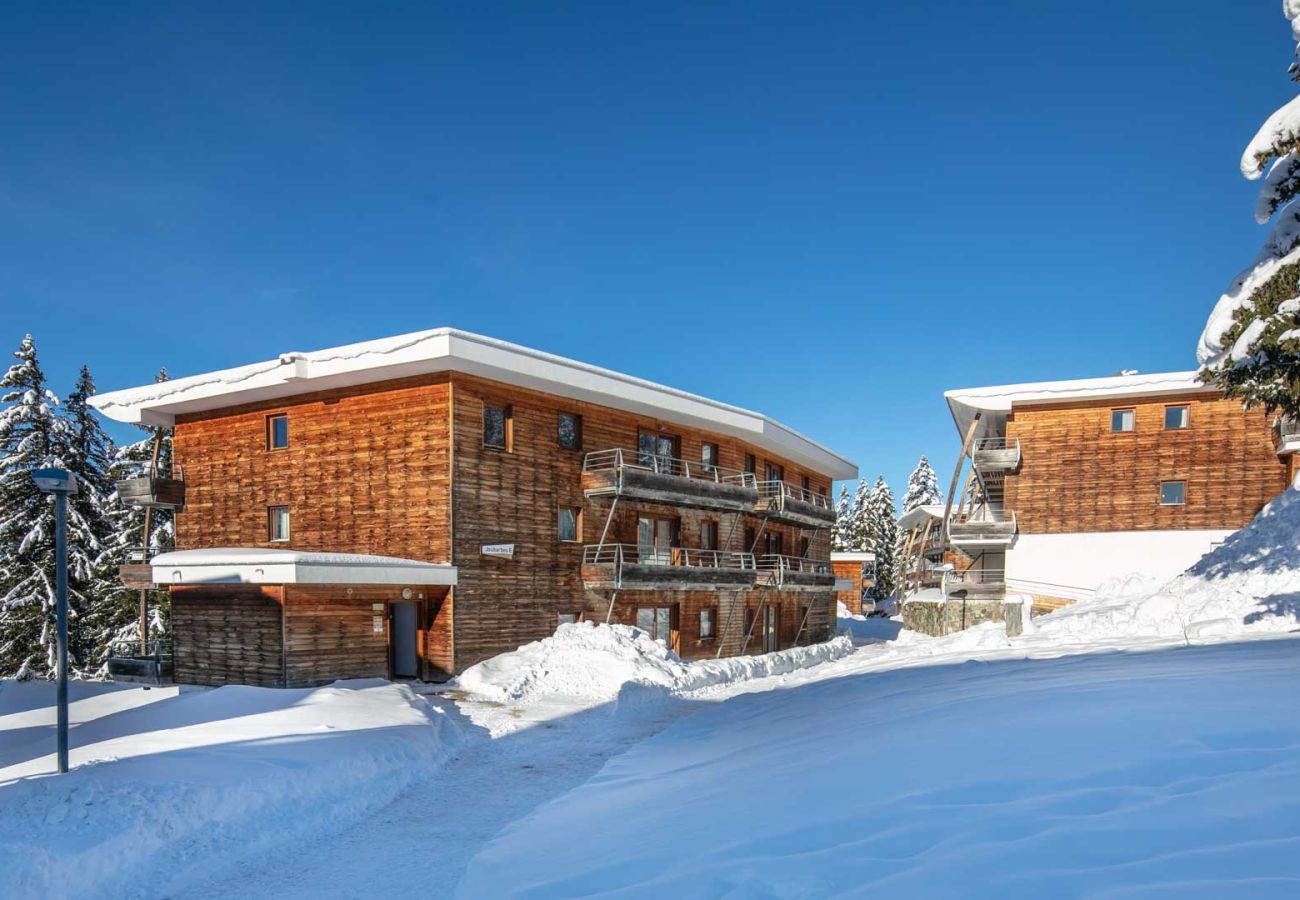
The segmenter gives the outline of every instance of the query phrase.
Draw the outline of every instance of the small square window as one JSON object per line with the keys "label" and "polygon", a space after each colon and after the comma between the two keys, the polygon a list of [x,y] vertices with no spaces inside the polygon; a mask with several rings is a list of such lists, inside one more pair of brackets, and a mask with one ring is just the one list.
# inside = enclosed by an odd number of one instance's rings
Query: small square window
{"label": "small square window", "polygon": [[559,613],[557,616],[557,625],[572,624],[577,623],[577,614],[573,613]]}
{"label": "small square window", "polygon": [[512,427],[510,407],[484,405],[483,424],[484,446],[488,448],[509,451],[510,447]]}
{"label": "small square window", "polygon": [[1185,501],[1185,492],[1186,484],[1182,481],[1166,481],[1161,483],[1160,492],[1160,502],[1162,506],[1177,506],[1184,505]]}
{"label": "small square window", "polygon": [[563,542],[576,542],[580,540],[581,522],[581,512],[579,508],[573,507],[561,507],[558,511],[558,539]]}
{"label": "small square window", "polygon": [[557,418],[557,443],[559,447],[571,450],[580,450],[582,446],[582,417],[576,414],[568,413],[558,413]]}
{"label": "small square window", "polygon": [[719,454],[719,448],[717,444],[713,443],[703,443],[701,450],[701,462],[703,469],[707,472],[711,472],[718,466]]}
{"label": "small square window", "polygon": [[1189,407],[1185,405],[1171,406],[1165,408],[1164,427],[1167,430],[1176,430],[1189,428]]}
{"label": "small square window", "polygon": [[289,440],[287,415],[281,414],[267,417],[267,450],[287,449]]}
{"label": "small square window", "polygon": [[273,542],[281,542],[290,540],[290,512],[288,506],[273,506],[268,508],[268,518],[269,540]]}
{"label": "small square window", "polygon": [[1111,426],[1112,432],[1130,432],[1134,431],[1135,411],[1132,409],[1119,409],[1112,411]]}
{"label": "small square window", "polygon": [[700,639],[711,639],[715,637],[715,611],[711,608],[701,609],[699,616],[699,635]]}

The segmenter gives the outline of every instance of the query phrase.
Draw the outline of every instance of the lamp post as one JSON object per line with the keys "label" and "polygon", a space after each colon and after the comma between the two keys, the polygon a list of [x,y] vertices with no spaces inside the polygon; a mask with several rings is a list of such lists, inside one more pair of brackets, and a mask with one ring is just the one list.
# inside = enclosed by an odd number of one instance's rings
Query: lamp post
{"label": "lamp post", "polygon": [[59,774],[68,772],[68,686],[67,669],[68,635],[66,508],[68,496],[77,493],[77,483],[74,474],[62,469],[41,469],[33,472],[33,480],[40,491],[54,495],[56,523],[55,531],[56,553],[56,615],[57,671],[57,764]]}

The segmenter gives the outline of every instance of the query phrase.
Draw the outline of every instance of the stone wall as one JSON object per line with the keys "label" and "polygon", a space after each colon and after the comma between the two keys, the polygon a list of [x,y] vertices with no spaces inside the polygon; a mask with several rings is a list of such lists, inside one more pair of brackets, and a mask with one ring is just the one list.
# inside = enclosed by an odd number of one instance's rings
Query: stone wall
{"label": "stone wall", "polygon": [[932,636],[941,636],[959,631],[986,622],[1005,622],[1003,600],[919,599],[910,599],[903,604],[903,624],[905,628]]}

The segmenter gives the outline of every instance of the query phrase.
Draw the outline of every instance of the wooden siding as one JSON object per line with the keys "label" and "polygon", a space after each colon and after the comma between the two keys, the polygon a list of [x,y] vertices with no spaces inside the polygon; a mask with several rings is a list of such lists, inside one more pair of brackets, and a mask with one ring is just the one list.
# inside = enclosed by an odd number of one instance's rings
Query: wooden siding
{"label": "wooden siding", "polygon": [[172,588],[171,597],[174,664],[174,677],[177,683],[213,686],[237,684],[271,687],[284,687],[283,633],[281,613],[282,589],[276,586],[214,585]]}
{"label": "wooden siding", "polygon": [[[1243,526],[1287,485],[1287,464],[1275,454],[1268,420],[1262,412],[1245,412],[1238,401],[1202,394],[1176,397],[1015,407],[1008,421],[1007,437],[1020,439],[1022,458],[1019,471],[1006,477],[1006,508],[1015,512],[1021,532],[1029,534],[1134,530],[1233,529]],[[1181,506],[1160,506],[1161,481],[1186,481],[1186,503]],[[1176,430],[1163,429],[1165,406],[1188,404],[1190,427]],[[1134,408],[1135,429],[1126,433],[1111,433],[1111,410]]]}

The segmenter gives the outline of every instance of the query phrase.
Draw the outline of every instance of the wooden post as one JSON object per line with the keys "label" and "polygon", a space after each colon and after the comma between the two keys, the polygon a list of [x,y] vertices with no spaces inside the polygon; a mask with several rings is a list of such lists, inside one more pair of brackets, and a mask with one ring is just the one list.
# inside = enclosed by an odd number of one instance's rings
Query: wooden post
{"label": "wooden post", "polygon": [[961,471],[968,453],[981,417],[982,413],[977,411],[974,416],[965,436],[960,454],[950,482],[950,486],[946,501],[942,526],[942,544],[946,549],[949,539],[949,522],[952,509],[953,495],[956,490]]}

